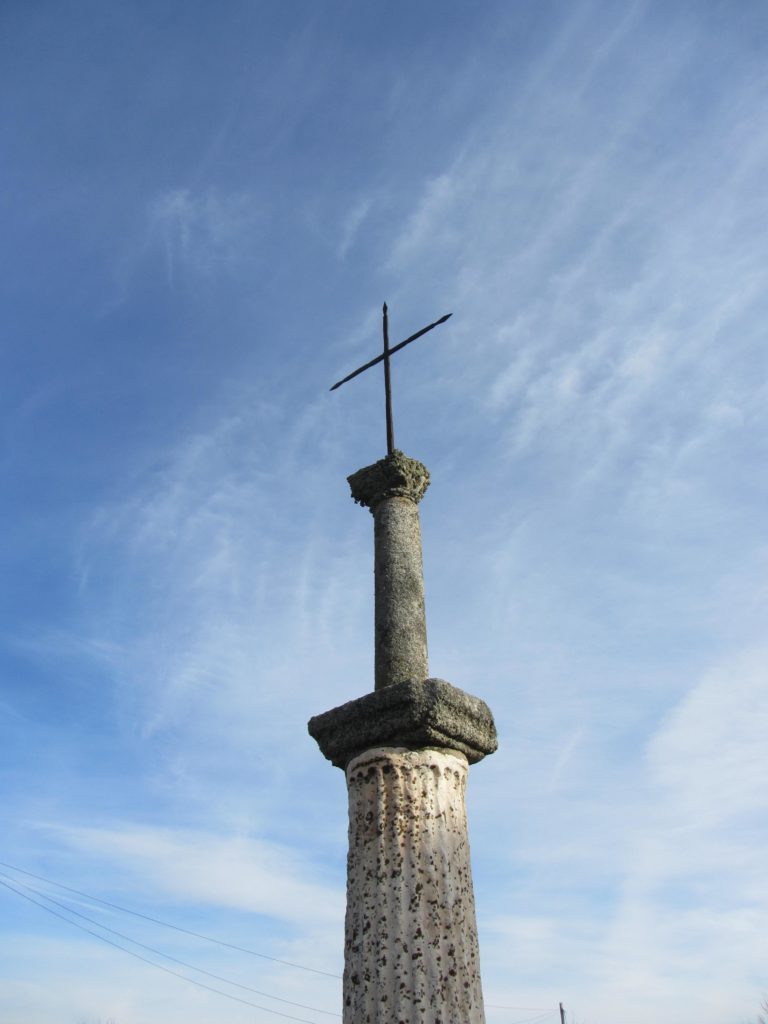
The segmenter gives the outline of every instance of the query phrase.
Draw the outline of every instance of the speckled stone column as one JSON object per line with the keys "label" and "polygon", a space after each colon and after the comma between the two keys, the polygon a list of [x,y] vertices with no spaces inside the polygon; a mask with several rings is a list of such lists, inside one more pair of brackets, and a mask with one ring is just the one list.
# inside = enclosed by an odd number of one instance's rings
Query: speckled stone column
{"label": "speckled stone column", "polygon": [[468,762],[464,755],[450,750],[412,750],[384,747],[369,750],[351,761],[346,770],[349,798],[349,841],[343,1011],[344,1024],[481,1024],[484,1020],[475,912],[464,801]]}
{"label": "speckled stone column", "polygon": [[393,454],[349,477],[352,495],[356,502],[368,507],[374,516],[375,576],[375,689],[408,681],[424,680],[428,677],[427,639],[424,595],[422,553],[418,505],[429,484],[429,474],[423,464],[396,450]]}

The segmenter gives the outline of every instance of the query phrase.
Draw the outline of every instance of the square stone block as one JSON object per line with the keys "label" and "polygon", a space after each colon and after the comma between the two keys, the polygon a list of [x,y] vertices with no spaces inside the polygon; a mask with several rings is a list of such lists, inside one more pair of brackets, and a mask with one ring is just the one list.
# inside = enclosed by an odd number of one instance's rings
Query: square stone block
{"label": "square stone block", "polygon": [[470,763],[475,763],[497,749],[497,736],[492,714],[486,703],[440,679],[431,678],[421,682],[406,682],[382,688],[310,719],[307,730],[317,742],[323,755],[336,766],[344,769],[352,758],[374,747],[391,746],[417,749],[429,747],[456,750],[464,754]]}

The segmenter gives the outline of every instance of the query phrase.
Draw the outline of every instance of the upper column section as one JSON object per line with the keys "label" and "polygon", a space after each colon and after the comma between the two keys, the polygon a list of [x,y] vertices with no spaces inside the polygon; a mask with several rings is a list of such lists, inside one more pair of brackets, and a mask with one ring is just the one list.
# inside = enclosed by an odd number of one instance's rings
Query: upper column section
{"label": "upper column section", "polygon": [[429,472],[423,464],[395,450],[392,454],[348,477],[353,500],[371,510],[374,517],[375,563],[375,689],[406,682],[422,682],[428,678],[428,666],[422,554],[418,505],[429,484]]}

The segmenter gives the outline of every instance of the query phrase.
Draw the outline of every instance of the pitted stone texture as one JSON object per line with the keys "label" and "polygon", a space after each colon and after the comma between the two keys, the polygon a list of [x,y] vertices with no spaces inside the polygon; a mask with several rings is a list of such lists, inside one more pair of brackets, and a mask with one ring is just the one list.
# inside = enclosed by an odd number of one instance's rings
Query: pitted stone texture
{"label": "pitted stone texture", "polygon": [[396,451],[370,466],[362,468],[347,478],[350,486],[353,499],[373,512],[380,502],[390,497],[405,497],[418,504],[429,486],[429,472],[421,462],[410,458],[400,451]]}
{"label": "pitted stone texture", "polygon": [[354,500],[370,509],[374,516],[375,574],[375,689],[410,681],[422,680],[428,676],[428,663],[421,538],[418,505],[429,484],[429,473],[424,465],[397,450],[385,458],[351,475],[348,479]]}
{"label": "pitted stone texture", "polygon": [[420,525],[418,508],[414,501],[405,497],[389,497],[377,504],[374,509],[375,635],[375,689],[406,682],[422,680],[428,676],[428,657]]}
{"label": "pitted stone texture", "polygon": [[344,985],[344,1024],[484,1024],[477,933],[464,800],[467,772],[467,759],[455,752],[377,748],[353,760],[347,770],[349,801],[349,840]]}
{"label": "pitted stone texture", "polygon": [[345,768],[351,759],[373,747],[392,746],[414,749],[433,747],[457,750],[466,756],[470,763],[475,763],[497,749],[497,735],[492,713],[485,702],[439,679],[428,679],[422,682],[401,684],[376,691],[312,718],[308,724],[309,733],[317,742],[323,754],[337,767]]}

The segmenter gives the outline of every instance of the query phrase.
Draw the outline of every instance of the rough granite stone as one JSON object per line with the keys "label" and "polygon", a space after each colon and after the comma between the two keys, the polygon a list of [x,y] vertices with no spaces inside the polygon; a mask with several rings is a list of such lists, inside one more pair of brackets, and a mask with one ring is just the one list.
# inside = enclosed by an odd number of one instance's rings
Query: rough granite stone
{"label": "rough granite stone", "polygon": [[355,502],[369,508],[373,513],[378,504],[387,498],[398,497],[408,498],[416,503],[420,501],[429,486],[429,472],[421,462],[410,458],[398,449],[394,452],[370,466],[362,468],[347,478],[350,485],[352,496]]}
{"label": "rough granite stone", "polygon": [[307,730],[317,742],[323,755],[338,767],[345,769],[351,759],[374,747],[389,746],[411,749],[434,748],[458,751],[466,756],[469,763],[475,763],[497,749],[497,736],[492,714],[486,703],[440,679],[428,679],[420,682],[406,682],[380,689],[310,719]]}
{"label": "rough granite stone", "polygon": [[422,681],[429,676],[421,538],[418,505],[408,498],[395,496],[379,501],[374,510],[375,644],[375,689],[411,681]]}
{"label": "rough granite stone", "polygon": [[343,1023],[351,1024],[484,1024],[476,919],[465,809],[467,758],[450,751],[376,748],[351,761],[346,773],[349,802],[349,844],[343,992]]}
{"label": "rough granite stone", "polygon": [[429,485],[429,473],[424,465],[398,451],[348,477],[354,501],[370,509],[374,517],[375,627],[375,689],[410,681],[421,681],[429,675],[421,539],[418,503]]}

